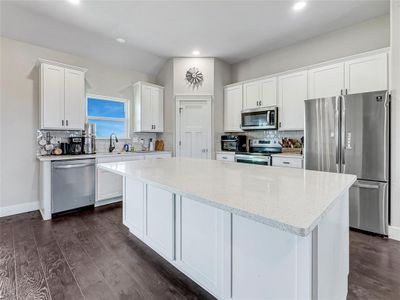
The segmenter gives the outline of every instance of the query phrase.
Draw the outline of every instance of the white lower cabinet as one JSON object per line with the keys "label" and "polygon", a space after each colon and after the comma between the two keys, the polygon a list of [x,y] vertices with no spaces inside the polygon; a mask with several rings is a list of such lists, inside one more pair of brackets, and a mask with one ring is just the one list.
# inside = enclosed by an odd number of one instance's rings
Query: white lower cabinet
{"label": "white lower cabinet", "polygon": [[175,249],[174,240],[175,232],[175,199],[174,194],[165,190],[147,185],[146,196],[146,215],[145,238],[159,254],[169,259],[174,259]]}
{"label": "white lower cabinet", "polygon": [[[299,259],[303,257],[297,255],[297,251],[299,240],[297,236],[265,225],[247,218],[234,215],[232,222],[232,299],[310,299],[310,289],[302,295],[296,288],[299,275],[311,285],[311,254],[304,262],[308,267],[298,270]],[[308,243],[308,248],[311,249],[311,237],[305,238],[305,243]],[[284,255],[282,251],[284,248]]]}
{"label": "white lower cabinet", "polygon": [[139,181],[128,178],[124,178],[124,187],[125,193],[123,201],[123,224],[129,228],[137,237],[143,238],[144,234],[145,218],[144,212],[145,204],[145,184]]}
{"label": "white lower cabinet", "polygon": [[272,166],[284,167],[293,168],[303,168],[303,158],[301,157],[293,157],[287,156],[289,157],[280,156],[276,156],[272,155]]}
{"label": "white lower cabinet", "polygon": [[234,162],[235,160],[235,153],[224,153],[220,152],[216,154],[216,160],[223,161],[227,161]]}
{"label": "white lower cabinet", "polygon": [[183,197],[178,200],[177,210],[180,215],[177,219],[177,263],[186,274],[215,295],[222,295],[222,280],[223,273],[224,233],[223,228],[224,216],[224,212],[216,208],[188,198]]}

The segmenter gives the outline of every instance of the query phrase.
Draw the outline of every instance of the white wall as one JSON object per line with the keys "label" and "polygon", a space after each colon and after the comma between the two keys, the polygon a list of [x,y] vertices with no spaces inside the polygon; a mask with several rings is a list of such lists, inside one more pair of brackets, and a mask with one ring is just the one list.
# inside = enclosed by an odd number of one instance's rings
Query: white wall
{"label": "white wall", "polygon": [[159,73],[156,78],[156,83],[164,87],[164,132],[158,136],[163,139],[165,144],[165,150],[173,151],[173,155],[175,155],[174,140],[175,142],[175,105],[174,90],[173,63],[173,59],[169,59],[161,69]]}
{"label": "white wall", "polygon": [[126,89],[132,82],[143,80],[152,82],[155,78],[142,73],[124,70],[124,71],[106,66],[100,63],[65,53],[1,37],[1,80],[1,115],[0,119],[1,135],[0,155],[1,175],[0,208],[27,203],[25,207],[30,207],[38,201],[38,189],[39,165],[36,159],[36,132],[39,121],[39,96],[38,71],[35,66],[39,57],[88,68],[86,83],[88,93],[119,97],[124,97]]}
{"label": "white wall", "polygon": [[[213,95],[214,91],[214,58],[174,58],[173,63],[174,95]],[[198,87],[194,87],[189,85],[186,80],[186,71],[193,67],[198,68],[203,74],[204,82]]]}
{"label": "white wall", "polygon": [[214,139],[214,147],[213,152],[221,150],[220,138],[224,131],[223,124],[223,118],[224,114],[223,111],[224,105],[223,107],[224,86],[231,82],[231,65],[228,64],[218,59],[215,59],[214,64],[214,102],[213,117]]}
{"label": "white wall", "polygon": [[392,55],[392,76],[391,80],[392,88],[392,95],[391,112],[392,116],[391,135],[391,149],[392,147],[391,158],[391,225],[397,229],[395,230],[389,230],[389,235],[393,234],[396,238],[400,240],[400,151],[399,153],[400,145],[400,1],[392,1],[391,5],[392,15],[391,25],[392,33],[391,31]]}
{"label": "white wall", "polygon": [[386,15],[343,29],[336,31],[283,48],[272,51],[236,64],[232,65],[232,82],[236,82],[271,74],[302,67],[309,65],[356,54],[380,48],[388,47],[390,43],[390,19],[388,15]]}

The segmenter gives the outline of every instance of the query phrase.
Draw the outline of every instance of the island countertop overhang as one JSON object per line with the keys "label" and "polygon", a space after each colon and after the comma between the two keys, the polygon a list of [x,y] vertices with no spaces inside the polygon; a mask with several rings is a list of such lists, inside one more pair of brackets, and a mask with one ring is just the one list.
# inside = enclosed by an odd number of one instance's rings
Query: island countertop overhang
{"label": "island countertop overhang", "polygon": [[356,180],[356,176],[352,175],[293,169],[239,164],[210,160],[202,160],[182,158],[171,158],[160,160],[136,161],[98,164],[99,168],[124,176],[136,179],[150,185],[156,186],[182,196],[190,198],[233,213],[300,236],[306,236],[312,231],[335,204],[337,199],[345,193]]}

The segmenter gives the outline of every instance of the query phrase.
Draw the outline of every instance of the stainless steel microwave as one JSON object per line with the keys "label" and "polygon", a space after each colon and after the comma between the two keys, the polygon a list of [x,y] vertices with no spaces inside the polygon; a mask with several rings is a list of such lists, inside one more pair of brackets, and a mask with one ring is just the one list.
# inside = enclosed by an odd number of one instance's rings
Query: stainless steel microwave
{"label": "stainless steel microwave", "polygon": [[242,110],[241,115],[241,130],[274,130],[278,129],[278,109],[275,105],[271,107],[268,107]]}

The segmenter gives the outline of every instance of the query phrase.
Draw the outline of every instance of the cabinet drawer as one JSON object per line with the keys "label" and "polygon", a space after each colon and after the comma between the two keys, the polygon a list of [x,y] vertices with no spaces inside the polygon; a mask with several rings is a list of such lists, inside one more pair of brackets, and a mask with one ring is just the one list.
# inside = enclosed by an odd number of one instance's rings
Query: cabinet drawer
{"label": "cabinet drawer", "polygon": [[217,153],[216,156],[216,160],[225,161],[229,161],[234,162],[235,160],[234,154],[229,154]]}
{"label": "cabinet drawer", "polygon": [[287,157],[288,158],[282,157],[272,157],[272,166],[276,166],[294,168],[303,168],[303,160],[299,158],[295,158]]}

